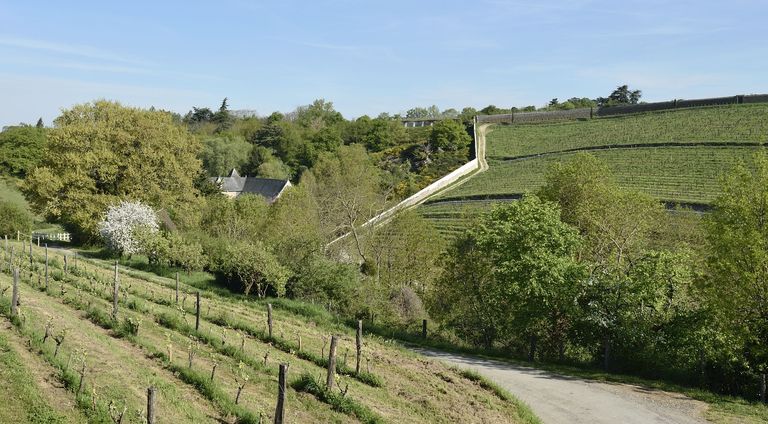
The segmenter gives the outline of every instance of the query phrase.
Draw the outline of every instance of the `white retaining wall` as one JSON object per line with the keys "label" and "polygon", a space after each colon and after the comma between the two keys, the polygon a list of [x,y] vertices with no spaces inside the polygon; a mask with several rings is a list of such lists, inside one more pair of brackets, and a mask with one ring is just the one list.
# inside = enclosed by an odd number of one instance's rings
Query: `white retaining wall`
{"label": "white retaining wall", "polygon": [[[474,146],[475,158],[453,171],[427,186],[416,193],[403,200],[396,205],[380,213],[361,225],[361,229],[371,225],[375,226],[386,222],[394,216],[399,211],[419,205],[438,192],[446,188],[456,182],[463,177],[474,172],[480,168],[480,162],[477,156],[478,148],[478,141],[475,129]],[[330,242],[329,246],[346,237],[350,234],[347,233]]]}

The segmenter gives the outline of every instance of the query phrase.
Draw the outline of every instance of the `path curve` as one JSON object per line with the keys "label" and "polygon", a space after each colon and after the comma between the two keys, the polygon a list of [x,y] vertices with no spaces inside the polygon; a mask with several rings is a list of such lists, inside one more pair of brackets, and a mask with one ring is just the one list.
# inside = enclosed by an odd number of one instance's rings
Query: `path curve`
{"label": "path curve", "polygon": [[707,407],[705,403],[691,399],[681,394],[661,391],[633,385],[606,383],[559,375],[536,369],[497,361],[450,353],[418,349],[419,353],[461,368],[473,370],[490,379],[529,405],[535,414],[546,424],[570,423],[575,424],[647,424],[651,423],[666,424],[706,424],[703,414]]}

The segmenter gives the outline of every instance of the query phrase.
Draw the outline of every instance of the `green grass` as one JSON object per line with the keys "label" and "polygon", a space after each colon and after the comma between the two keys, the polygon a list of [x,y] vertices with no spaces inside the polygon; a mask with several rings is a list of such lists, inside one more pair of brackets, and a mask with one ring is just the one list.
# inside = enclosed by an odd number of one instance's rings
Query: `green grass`
{"label": "green grass", "polygon": [[666,111],[580,121],[569,121],[541,124],[502,125],[494,127],[487,137],[487,157],[507,157],[552,152],[594,146],[672,142],[768,142],[768,104],[750,105],[736,105]]}
{"label": "green grass", "polygon": [[[187,298],[186,315],[176,308],[172,280],[129,268],[121,268],[120,321],[113,321],[110,314],[112,273],[110,261],[85,258],[70,263],[70,274],[62,273],[62,251],[52,250],[52,284],[48,290],[40,289],[36,274],[29,278],[29,261],[23,261],[23,297],[28,305],[26,326],[40,335],[43,314],[57,312],[56,328],[66,323],[72,330],[63,347],[67,352],[93,337],[93,349],[112,347],[104,362],[111,363],[121,357],[126,348],[143,352],[137,363],[149,359],[155,372],[172,371],[161,393],[167,393],[171,385],[185,391],[192,389],[224,416],[254,423],[260,414],[268,418],[274,409],[277,363],[289,363],[291,381],[307,373],[314,376],[325,373],[325,341],[330,333],[340,335],[337,371],[342,388],[349,384],[349,393],[343,397],[336,387],[331,393],[288,390],[287,413],[297,422],[344,422],[354,420],[369,422],[436,422],[463,422],[479,416],[487,422],[522,422],[514,402],[505,400],[463,378],[449,384],[436,376],[434,370],[448,370],[443,364],[433,364],[427,369],[416,355],[403,349],[400,345],[365,332],[361,374],[354,375],[354,330],[318,306],[283,299],[259,300],[201,290],[203,304],[200,333],[194,329],[194,314],[188,293],[196,291],[194,286],[181,282],[182,298]],[[251,378],[239,406],[233,406],[235,391],[233,374],[240,361]],[[274,304],[275,335],[270,338],[265,329],[265,301]],[[186,350],[191,335],[201,342],[191,371],[187,365]],[[123,328],[127,318],[143,318],[138,332],[130,335]],[[473,410],[452,408],[468,396],[482,401]],[[98,379],[86,380],[92,382],[115,379],[120,371],[110,368],[101,369]],[[43,249],[34,248],[36,273],[42,269]],[[121,393],[100,391],[102,399],[120,398]],[[92,323],[106,330],[103,334],[85,331]],[[218,365],[215,382],[209,381],[214,360]],[[0,284],[7,288],[9,277],[0,274]],[[124,380],[127,388],[136,387],[132,377]],[[297,335],[302,337],[303,347],[298,350]],[[138,373],[133,362],[124,367]],[[126,397],[134,411],[137,403]]]}
{"label": "green grass", "polygon": [[30,211],[29,205],[22,194],[17,187],[18,180],[8,177],[0,177],[0,199],[9,202],[22,208],[28,211]]}
{"label": "green grass", "polygon": [[23,361],[11,348],[6,336],[0,333],[0,380],[4,384],[0,384],[0,396],[4,399],[14,399],[10,402],[6,402],[4,407],[0,409],[0,422],[31,423],[66,423],[66,418],[56,412],[48,405],[37,387],[33,382],[33,378],[27,370]]}
{"label": "green grass", "polygon": [[473,370],[454,368],[454,371],[463,377],[478,384],[482,388],[491,392],[498,397],[503,400],[514,403],[517,406],[520,416],[525,423],[536,424],[541,424],[541,420],[534,414],[530,407],[513,396],[507,391],[492,381]]}
{"label": "green grass", "polygon": [[376,424],[385,423],[382,418],[365,406],[346,396],[340,393],[336,393],[334,389],[329,390],[321,385],[311,374],[304,373],[290,385],[296,390],[312,394],[321,401],[327,403],[335,410],[355,417],[365,424]]}
{"label": "green grass", "polygon": [[[711,203],[720,192],[720,178],[741,161],[748,161],[759,148],[695,147],[664,147],[660,148],[639,148],[593,151],[593,155],[607,164],[621,186],[647,193],[661,200],[696,203]],[[568,160],[574,154],[565,153],[514,161],[489,160],[489,169],[456,188],[442,194],[441,199],[458,199],[470,197],[515,195],[535,191],[544,184],[546,171],[555,162]]]}

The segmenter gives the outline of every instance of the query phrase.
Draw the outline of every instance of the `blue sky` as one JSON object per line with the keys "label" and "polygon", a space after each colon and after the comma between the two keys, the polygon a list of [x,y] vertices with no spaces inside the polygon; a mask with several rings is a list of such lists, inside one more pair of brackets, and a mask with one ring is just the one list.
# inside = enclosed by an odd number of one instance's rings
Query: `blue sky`
{"label": "blue sky", "polygon": [[114,99],[133,106],[154,106],[183,113],[193,106],[216,107],[226,95],[233,109],[254,109],[263,115],[275,110],[287,111],[321,97],[331,101],[347,117],[403,112],[411,107],[436,104],[441,108],[542,105],[552,98],[606,96],[615,86],[625,83],[643,90],[645,101],[768,92],[768,34],[765,30],[768,6],[765,0],[693,1],[624,0],[406,1],[206,1],[0,1],[0,125],[36,121],[41,115],[48,125],[62,108],[99,98]]}

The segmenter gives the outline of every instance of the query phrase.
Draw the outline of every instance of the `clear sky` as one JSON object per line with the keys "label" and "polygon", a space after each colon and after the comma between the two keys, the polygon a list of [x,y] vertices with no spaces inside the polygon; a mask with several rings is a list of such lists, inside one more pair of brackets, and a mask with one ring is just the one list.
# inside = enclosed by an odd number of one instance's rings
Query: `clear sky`
{"label": "clear sky", "polygon": [[224,0],[220,1],[68,1],[0,0],[0,125],[35,122],[41,115],[48,125],[63,107],[100,98],[114,99],[133,106],[154,106],[183,113],[193,106],[217,107],[226,95],[232,109],[254,109],[263,115],[275,110],[287,111],[321,97],[331,101],[347,117],[402,112],[414,106],[464,107],[544,105],[552,98],[606,96],[615,86],[625,83],[642,90],[647,101],[768,92],[768,0],[604,0],[366,1],[361,0],[271,1]]}

